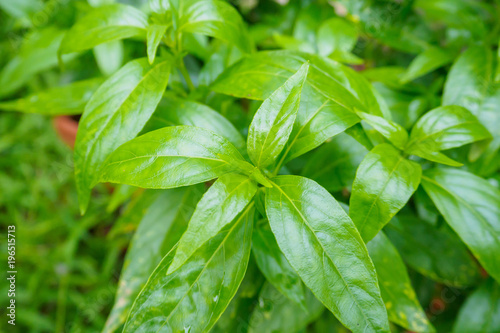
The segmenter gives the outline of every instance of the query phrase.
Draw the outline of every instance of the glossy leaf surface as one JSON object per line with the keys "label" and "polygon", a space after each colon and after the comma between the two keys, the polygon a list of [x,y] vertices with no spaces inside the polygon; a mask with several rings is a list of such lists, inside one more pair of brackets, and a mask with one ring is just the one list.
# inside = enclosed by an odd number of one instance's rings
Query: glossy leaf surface
{"label": "glossy leaf surface", "polygon": [[250,126],[247,142],[247,148],[249,156],[253,162],[257,167],[264,168],[268,166],[274,162],[284,147],[292,130],[295,119],[299,108],[301,91],[308,72],[309,65],[306,63],[279,88],[270,96],[265,100],[257,111]]}
{"label": "glossy leaf surface", "polygon": [[272,230],[279,246],[291,265],[319,300],[338,317],[343,324],[354,332],[389,332],[386,310],[381,298],[375,271],[364,244],[353,223],[333,197],[324,189],[312,180],[295,176],[279,176],[273,179],[274,187],[266,190],[266,210]]}
{"label": "glossy leaf surface", "polygon": [[485,269],[498,281],[500,280],[500,243],[500,191],[485,180],[463,170],[447,169],[435,169],[427,170],[422,179],[422,185],[447,222],[460,237]]}
{"label": "glossy leaf surface", "polygon": [[202,247],[196,251],[190,259],[180,268],[171,274],[166,274],[173,257],[173,250],[168,254],[157,267],[139,296],[135,301],[124,329],[124,333],[133,332],[184,331],[187,327],[194,332],[208,332],[222,314],[235,294],[243,278],[249,260],[253,222],[253,209],[250,205],[243,213]]}
{"label": "glossy leaf surface", "polygon": [[380,144],[365,156],[357,171],[351,194],[349,214],[364,240],[368,241],[374,237],[408,201],[419,185],[422,171],[420,165],[403,157],[398,150],[388,144]]}
{"label": "glossy leaf surface", "polygon": [[357,112],[358,116],[365,121],[372,127],[386,138],[395,146],[401,149],[404,148],[408,140],[408,134],[404,128],[400,125],[394,122],[381,117],[362,112]]}
{"label": "glossy leaf surface", "polygon": [[109,154],[122,144],[133,138],[138,134],[153,112],[159,102],[168,82],[170,71],[170,60],[163,60],[153,65],[149,65],[146,58],[142,58],[130,62],[103,83],[94,94],[87,104],[83,115],[79,123],[79,127],[75,144],[75,175],[81,211],[85,211],[88,204],[91,189],[98,180],[102,164]]}

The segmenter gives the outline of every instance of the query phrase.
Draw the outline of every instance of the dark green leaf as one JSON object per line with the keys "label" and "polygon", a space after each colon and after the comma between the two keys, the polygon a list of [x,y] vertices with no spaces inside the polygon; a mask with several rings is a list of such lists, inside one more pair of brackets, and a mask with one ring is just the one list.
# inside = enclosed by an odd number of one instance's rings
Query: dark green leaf
{"label": "dark green leaf", "polygon": [[270,224],[279,246],[291,265],[297,272],[304,282],[324,305],[336,315],[343,324],[354,332],[389,332],[386,310],[381,298],[375,271],[364,244],[353,223],[333,197],[324,189],[312,180],[295,176],[281,176],[273,178],[274,186],[266,191],[266,210]]}
{"label": "dark green leaf", "polygon": [[135,301],[124,329],[124,333],[135,332],[157,332],[161,331],[176,332],[189,330],[195,332],[208,332],[222,314],[237,291],[245,273],[249,258],[253,224],[253,205],[250,205],[240,216],[194,253],[184,265],[171,274],[166,274],[173,257],[173,250],[168,254],[157,267],[138,297]]}
{"label": "dark green leaf", "polygon": [[435,169],[427,170],[422,178],[422,185],[448,223],[466,244],[481,264],[496,280],[500,281],[500,242],[500,191],[485,180],[463,170],[447,169]]}
{"label": "dark green leaf", "polygon": [[420,165],[403,157],[399,151],[389,144],[380,144],[365,156],[357,171],[351,193],[349,215],[355,224],[363,239],[367,242],[375,236],[408,201],[419,185],[422,171]]}
{"label": "dark green leaf", "polygon": [[418,332],[436,332],[428,320],[424,311],[419,303],[404,264],[398,252],[383,232],[379,232],[367,245],[368,251],[377,272],[381,294],[387,309],[389,320],[411,331]]}
{"label": "dark green leaf", "polygon": [[256,166],[260,168],[264,168],[274,163],[286,144],[292,130],[299,107],[302,88],[308,72],[309,65],[307,62],[279,88],[276,90],[265,100],[257,111],[250,126],[247,142],[247,149],[249,156]]}
{"label": "dark green leaf", "polygon": [[179,242],[174,258],[168,269],[168,274],[172,273],[186,262],[192,254],[210,239],[216,235],[228,224],[246,207],[257,191],[257,184],[246,176],[232,173],[222,176],[210,187],[199,202],[186,230]]}
{"label": "dark green leaf", "polygon": [[102,84],[85,107],[84,113],[79,123],[79,127],[75,145],[75,175],[81,211],[85,211],[88,204],[91,189],[98,180],[102,164],[112,151],[137,135],[154,111],[162,96],[167,84],[171,67],[169,60],[162,60],[150,66],[144,57],[130,62]]}

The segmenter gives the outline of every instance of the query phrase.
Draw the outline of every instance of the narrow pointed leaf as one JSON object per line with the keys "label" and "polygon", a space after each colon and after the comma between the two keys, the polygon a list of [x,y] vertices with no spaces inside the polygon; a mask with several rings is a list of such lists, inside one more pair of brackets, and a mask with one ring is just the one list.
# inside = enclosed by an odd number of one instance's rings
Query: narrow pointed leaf
{"label": "narrow pointed leaf", "polygon": [[253,207],[249,206],[244,212],[195,253],[183,266],[171,274],[167,274],[168,267],[173,258],[173,250],[166,256],[158,266],[135,301],[124,329],[124,333],[155,332],[176,332],[189,330],[195,332],[209,332],[212,327],[222,314],[236,293],[245,273],[249,258],[253,223]]}
{"label": "narrow pointed leaf", "polygon": [[168,82],[170,71],[170,60],[162,60],[150,66],[144,57],[130,62],[102,84],[94,94],[86,106],[84,113],[79,123],[79,127],[75,144],[75,175],[81,211],[85,211],[88,204],[91,189],[97,181],[102,164],[109,154],[122,144],[133,138],[138,134],[153,112],[159,102]]}
{"label": "narrow pointed leaf", "polygon": [[306,298],[303,283],[298,275],[288,262],[282,253],[271,230],[265,225],[254,230],[252,246],[252,250],[258,266],[260,270],[264,275],[269,283],[270,283],[286,297],[304,309],[307,309]]}
{"label": "narrow pointed leaf", "polygon": [[299,108],[301,91],[308,72],[309,65],[307,62],[279,88],[272,93],[272,95],[265,100],[257,111],[250,126],[247,143],[247,147],[248,153],[251,159],[257,167],[264,168],[275,162],[276,159],[283,149],[290,135]]}
{"label": "narrow pointed leaf", "polygon": [[435,332],[419,302],[412,286],[405,266],[398,252],[383,232],[379,232],[367,245],[368,251],[377,272],[381,294],[387,309],[389,320],[413,332]]}
{"label": "narrow pointed leaf", "polygon": [[363,239],[367,242],[375,236],[408,201],[419,185],[422,171],[420,165],[403,157],[399,151],[389,144],[380,144],[365,156],[357,171],[352,190],[349,213]]}
{"label": "narrow pointed leaf", "polygon": [[112,41],[98,45],[93,48],[95,58],[98,66],[100,70],[104,75],[109,76],[113,74],[121,68],[123,63],[124,54],[124,50],[123,41],[119,40]]}
{"label": "narrow pointed leaf", "polygon": [[401,83],[406,83],[416,79],[441,67],[450,63],[453,59],[453,54],[438,47],[431,47],[426,50],[418,55],[411,63],[405,73],[400,77]]}
{"label": "narrow pointed leaf", "polygon": [[150,203],[129,246],[118,286],[115,302],[102,333],[114,332],[124,323],[134,300],[155,268],[181,237],[182,233],[187,227],[189,219],[202,192],[198,187],[188,187],[184,188],[161,191],[154,201]]}
{"label": "narrow pointed leaf", "polygon": [[75,24],[66,34],[60,46],[59,53],[63,54],[83,51],[94,47],[100,44],[117,40],[138,36],[145,37],[147,25],[147,16],[137,9],[131,6],[120,4],[111,4],[95,8],[75,23]]}
{"label": "narrow pointed leaf", "polygon": [[382,117],[362,112],[357,112],[358,116],[365,121],[394,145],[398,148],[403,149],[408,141],[408,134],[406,130],[400,125],[390,120],[385,119]]}
{"label": "narrow pointed leaf", "polygon": [[167,29],[167,25],[161,25],[153,24],[148,26],[147,31],[147,50],[148,60],[151,65],[153,63],[156,56],[157,49]]}
{"label": "narrow pointed leaf", "polygon": [[121,183],[146,188],[174,188],[208,181],[233,171],[250,172],[254,170],[253,166],[246,162],[234,146],[221,136],[205,129],[191,126],[172,126],[147,133],[128,142],[120,147],[110,155],[102,169],[101,182]]}
{"label": "narrow pointed leaf", "polygon": [[444,168],[427,170],[422,178],[422,185],[447,222],[460,237],[488,273],[496,280],[500,281],[500,242],[500,191],[487,181],[468,172],[461,170]]}
{"label": "narrow pointed leaf", "polygon": [[337,202],[327,191],[312,180],[295,176],[279,176],[273,179],[275,186],[266,191],[266,210],[271,227],[279,246],[291,265],[319,300],[348,328],[354,332],[389,332],[387,314],[380,293],[375,270],[366,250],[364,243],[351,220]]}
{"label": "narrow pointed leaf", "polygon": [[246,207],[257,191],[257,184],[247,176],[231,173],[222,176],[210,187],[199,202],[186,230],[179,242],[174,258],[168,269],[169,274],[177,269],[199,248],[218,233],[225,226],[229,223]]}

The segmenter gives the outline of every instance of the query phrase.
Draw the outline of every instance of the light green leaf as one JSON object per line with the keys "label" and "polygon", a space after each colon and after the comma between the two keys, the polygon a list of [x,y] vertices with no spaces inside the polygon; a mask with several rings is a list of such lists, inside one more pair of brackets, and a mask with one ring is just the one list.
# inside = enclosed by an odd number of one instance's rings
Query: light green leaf
{"label": "light green leaf", "polygon": [[500,281],[500,242],[500,191],[485,180],[463,170],[445,168],[427,170],[422,178],[422,185],[447,222],[459,236],[486,270],[498,281]]}
{"label": "light green leaf", "polygon": [[453,327],[453,333],[475,333],[496,332],[500,331],[500,286],[493,280],[489,278],[484,284],[468,297],[460,310],[458,317]]}
{"label": "light green leaf", "polygon": [[404,215],[393,218],[384,231],[396,247],[403,258],[408,265],[421,274],[444,284],[459,287],[467,287],[475,284],[479,278],[479,268],[465,246],[452,231],[442,228],[438,229],[424,221],[408,215]]}
{"label": "light green leaf", "polygon": [[255,308],[250,319],[248,333],[255,333],[295,332],[299,332],[311,322],[320,316],[324,309],[324,307],[308,289],[306,295],[306,310],[288,299],[269,283],[265,283],[259,295],[257,306]]}
{"label": "light green leaf", "polygon": [[246,28],[238,11],[228,3],[218,0],[187,0],[180,2],[178,32],[188,32],[206,35],[226,41],[235,45],[245,52],[250,52],[252,48]]}
{"label": "light green leaf", "polygon": [[430,47],[423,52],[418,55],[411,63],[405,73],[401,76],[400,80],[403,84],[416,79],[441,67],[450,63],[453,59],[453,54],[450,52],[442,49],[438,47]]}
{"label": "light green leaf", "polygon": [[306,298],[302,281],[290,265],[282,253],[271,230],[268,228],[268,223],[254,230],[253,237],[252,250],[258,266],[260,270],[265,276],[267,281],[273,285],[279,292],[298,305],[307,310]]}
{"label": "light green leaf", "polygon": [[162,96],[167,84],[170,72],[170,60],[163,59],[151,66],[144,57],[130,62],[104,82],[94,94],[86,106],[84,113],[80,121],[75,146],[75,177],[82,214],[86,209],[90,195],[90,191],[97,181],[100,174],[101,166],[105,159],[118,147],[136,136],[154,111]]}
{"label": "light green leaf", "polygon": [[280,176],[273,178],[274,186],[266,190],[266,210],[272,230],[279,246],[291,265],[319,300],[348,328],[354,332],[389,332],[389,328],[386,311],[381,298],[375,271],[364,244],[353,223],[337,202],[327,191],[312,180],[296,176]]}
{"label": "light green leaf", "polygon": [[168,269],[168,274],[172,273],[186,262],[192,254],[210,239],[219,233],[221,229],[231,222],[248,204],[255,194],[257,190],[257,184],[246,176],[232,173],[222,176],[210,187],[199,202],[186,230],[180,240],[173,260]]}
{"label": "light green leaf", "polygon": [[350,188],[355,177],[356,171],[359,165],[368,151],[359,143],[348,135],[343,133],[333,138],[322,146],[311,155],[309,157],[302,171],[301,175],[314,180],[331,192],[339,191],[346,187]]}
{"label": "light green leaf", "polygon": [[357,115],[391,142],[395,146],[398,148],[403,149],[408,141],[408,134],[406,130],[400,125],[390,120],[385,119],[382,117],[362,112],[357,112]]}
{"label": "light green leaf", "polygon": [[145,134],[130,141],[120,147],[111,154],[102,168],[100,182],[122,183],[147,188],[174,188],[204,182],[221,176],[229,172],[238,171],[249,174],[256,169],[246,162],[234,146],[221,136],[205,129],[191,126],[174,126],[164,128]]}
{"label": "light green leaf", "polygon": [[387,309],[389,320],[413,332],[436,332],[428,320],[424,311],[419,303],[414,290],[412,286],[405,266],[398,252],[383,232],[379,232],[367,245],[368,251],[377,272],[381,294]]}
{"label": "light green leaf", "polygon": [[232,124],[232,123],[219,113],[205,105],[194,101],[180,99],[173,96],[168,96],[163,98],[158,107],[146,125],[144,126],[143,133],[151,131],[168,126],[185,125],[200,127],[210,130],[224,137],[237,148],[242,152],[245,148],[245,142],[242,136]]}
{"label": "light green leaf", "polygon": [[196,203],[201,196],[202,190],[198,187],[186,187],[184,188],[160,191],[154,201],[150,202],[128,249],[120,279],[114,305],[103,329],[103,333],[115,332],[125,322],[133,301],[147,281],[154,269],[177,242],[186,228],[190,217],[194,210]]}
{"label": "light green leaf", "polygon": [[131,6],[120,4],[112,4],[99,7],[93,9],[75,23],[71,29],[65,34],[58,53],[63,54],[85,51],[103,43],[109,42],[132,37],[146,37],[147,20],[147,16],[137,9]]}
{"label": "light green leaf", "polygon": [[0,102],[0,109],[5,110],[29,113],[35,113],[54,116],[57,115],[64,115],[81,114],[86,104],[103,80],[98,78],[87,80],[74,82],[65,86],[55,87],[15,100]]}
{"label": "light green leaf", "polygon": [[264,168],[274,163],[284,147],[290,135],[299,108],[301,91],[308,72],[309,65],[307,62],[279,88],[276,90],[265,100],[257,111],[250,126],[247,142],[247,150],[250,158],[258,168]]}
{"label": "light green leaf", "polygon": [[167,274],[168,267],[173,258],[173,250],[168,254],[157,267],[138,297],[135,301],[124,329],[124,333],[139,332],[176,332],[189,330],[195,332],[208,332],[222,314],[235,294],[244,276],[249,258],[253,224],[253,205],[249,205],[234,222],[230,224],[194,253],[192,257],[180,268],[171,274]]}
{"label": "light green leaf", "polygon": [[147,54],[149,63],[152,64],[156,56],[157,49],[161,41],[167,30],[168,26],[162,25],[153,24],[148,26],[147,31]]}
{"label": "light green leaf", "polygon": [[107,76],[111,75],[121,68],[123,61],[124,55],[123,42],[120,40],[113,41],[97,45],[93,49],[97,64],[101,73]]}
{"label": "light green leaf", "polygon": [[322,23],[318,30],[317,37],[317,43],[320,56],[330,56],[333,52],[349,53],[356,43],[358,36],[355,25],[341,18],[336,17],[327,20]]}
{"label": "light green leaf", "polygon": [[357,171],[352,190],[349,213],[363,239],[366,243],[375,236],[408,201],[419,185],[422,171],[420,165],[403,157],[399,151],[389,144],[380,144],[365,156]]}

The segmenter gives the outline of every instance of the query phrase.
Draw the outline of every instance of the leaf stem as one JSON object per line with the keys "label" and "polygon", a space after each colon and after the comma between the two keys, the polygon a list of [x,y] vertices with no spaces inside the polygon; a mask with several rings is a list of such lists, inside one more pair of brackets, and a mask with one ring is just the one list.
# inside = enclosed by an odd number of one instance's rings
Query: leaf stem
{"label": "leaf stem", "polygon": [[191,79],[187,70],[185,66],[184,61],[182,58],[180,58],[178,64],[179,62],[179,69],[185,80],[189,89],[189,91],[191,91],[195,90],[195,87],[191,80]]}

